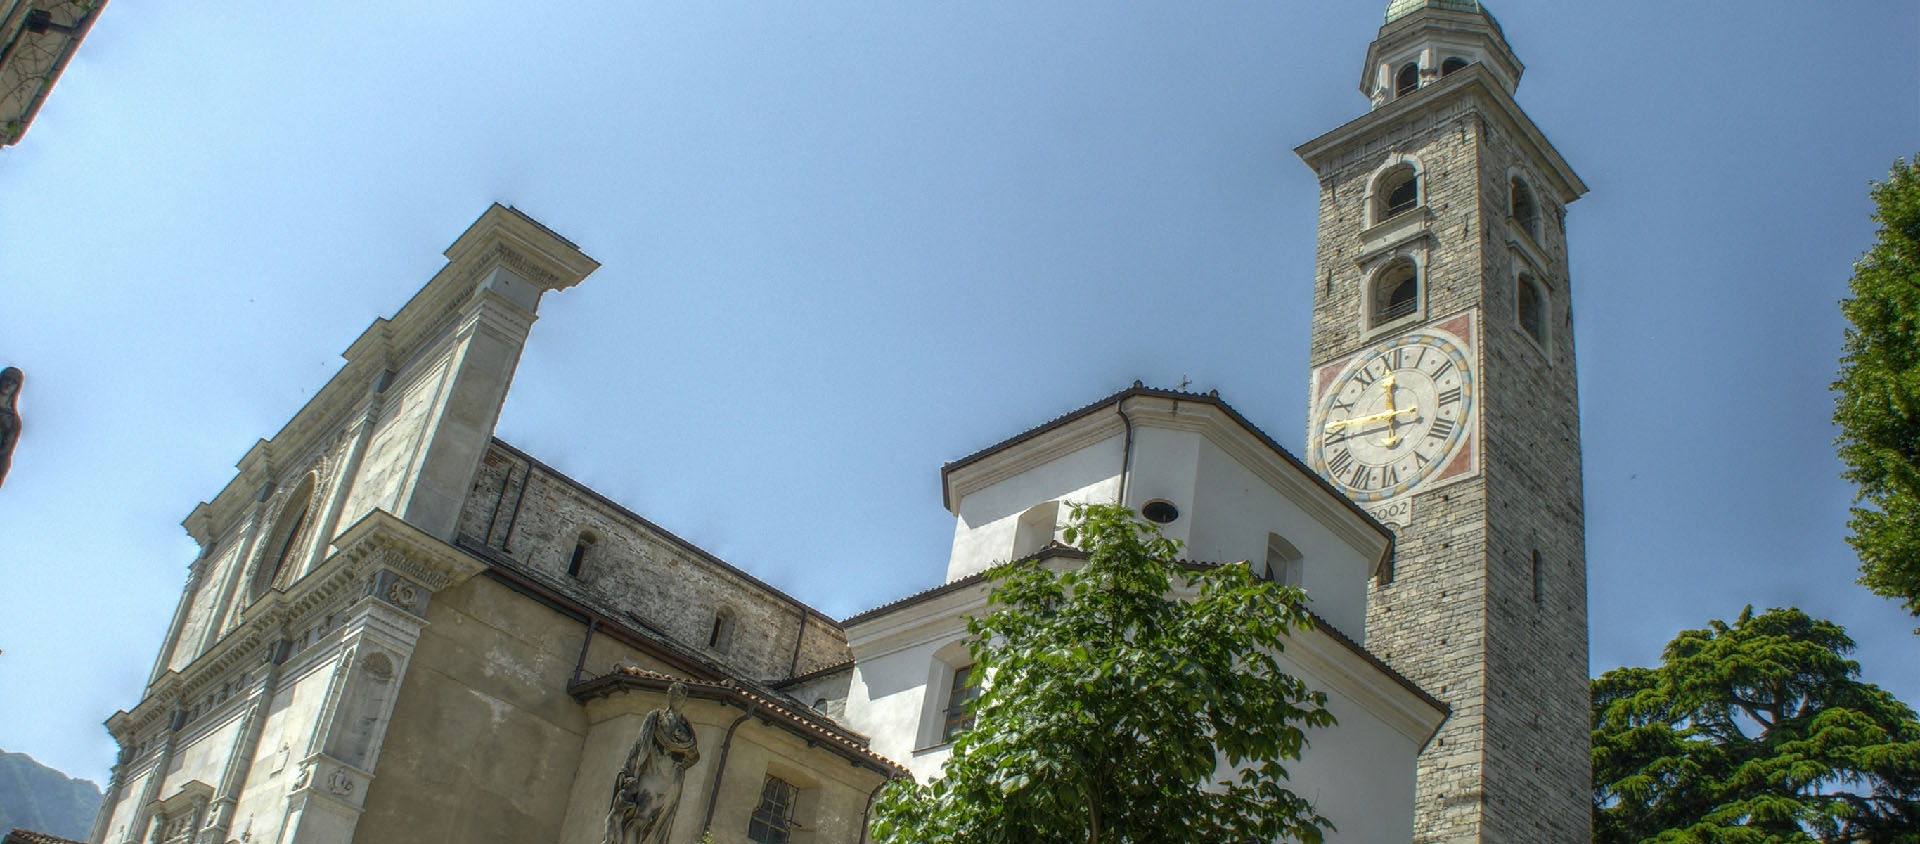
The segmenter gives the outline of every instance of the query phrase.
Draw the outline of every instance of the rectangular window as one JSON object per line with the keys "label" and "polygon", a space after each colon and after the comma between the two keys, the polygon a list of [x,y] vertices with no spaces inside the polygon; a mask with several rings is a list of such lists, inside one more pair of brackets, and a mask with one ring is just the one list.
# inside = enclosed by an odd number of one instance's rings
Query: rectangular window
{"label": "rectangular window", "polygon": [[946,715],[942,736],[942,742],[951,742],[955,736],[973,726],[974,720],[966,709],[968,703],[979,696],[980,690],[978,685],[970,683],[972,665],[956,668],[951,678]]}
{"label": "rectangular window", "polygon": [[798,790],[795,786],[774,776],[768,776],[764,782],[761,801],[751,816],[747,836],[749,840],[758,844],[788,844],[794,826],[794,811]]}

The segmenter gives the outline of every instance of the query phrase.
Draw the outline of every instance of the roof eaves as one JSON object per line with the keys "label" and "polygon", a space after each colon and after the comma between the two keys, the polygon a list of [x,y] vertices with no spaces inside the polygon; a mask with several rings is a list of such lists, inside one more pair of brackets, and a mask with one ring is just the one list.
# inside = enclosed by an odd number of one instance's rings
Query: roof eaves
{"label": "roof eaves", "polygon": [[1339,491],[1297,457],[1219,397],[1217,390],[1203,394],[1145,386],[1137,380],[1133,387],[1120,391],[962,458],[945,464],[941,469],[943,503],[950,511],[953,505],[946,479],[954,471],[993,454],[1037,437],[1133,397],[1150,397],[1205,404],[1216,408],[1343,505],[1388,540],[1387,554],[1391,555],[1394,534],[1368,512]]}
{"label": "roof eaves", "polygon": [[905,767],[870,750],[865,738],[846,730],[830,720],[802,713],[768,696],[757,693],[732,680],[724,679],[718,682],[692,681],[642,669],[626,668],[577,684],[568,690],[570,695],[581,702],[629,688],[664,691],[677,681],[685,684],[689,697],[715,701],[767,716],[766,720],[811,741],[815,741],[853,762],[867,766],[891,778],[910,775]]}

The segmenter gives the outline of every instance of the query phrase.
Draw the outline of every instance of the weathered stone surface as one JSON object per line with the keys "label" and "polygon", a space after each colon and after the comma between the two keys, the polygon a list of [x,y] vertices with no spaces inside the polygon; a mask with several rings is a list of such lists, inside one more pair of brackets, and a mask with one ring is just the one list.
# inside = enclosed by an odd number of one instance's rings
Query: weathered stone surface
{"label": "weathered stone surface", "polygon": [[[1367,647],[1453,708],[1451,716],[1421,757],[1415,841],[1586,841],[1590,838],[1585,570],[1577,397],[1562,203],[1550,187],[1549,163],[1485,91],[1456,92],[1392,105],[1373,114],[1375,124],[1316,162],[1322,190],[1310,360],[1319,366],[1390,337],[1367,331],[1361,310],[1368,272],[1396,254],[1411,254],[1423,266],[1424,324],[1477,309],[1481,327],[1478,346],[1480,475],[1413,495],[1413,524],[1399,531],[1394,581],[1376,588],[1368,606]],[[1363,244],[1369,180],[1395,158],[1418,162],[1427,235],[1384,252]],[[1518,273],[1537,276],[1547,291],[1548,333],[1544,347],[1521,331],[1516,312]],[[1510,178],[1516,173],[1531,183],[1540,208],[1538,244],[1508,216]],[[1535,551],[1540,559],[1536,601]]]}
{"label": "weathered stone surface", "polygon": [[[460,535],[465,542],[481,545],[541,576],[542,582],[584,602],[604,609],[618,619],[669,638],[690,653],[766,683],[846,662],[850,657],[838,625],[821,614],[498,441],[483,460],[461,514]],[[576,548],[582,548],[576,571],[570,573]]]}

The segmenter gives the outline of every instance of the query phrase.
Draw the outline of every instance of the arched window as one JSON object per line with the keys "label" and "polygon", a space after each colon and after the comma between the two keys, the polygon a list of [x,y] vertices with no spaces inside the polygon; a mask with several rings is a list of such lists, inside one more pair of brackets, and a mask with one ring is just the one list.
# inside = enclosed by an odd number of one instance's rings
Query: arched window
{"label": "arched window", "polygon": [[1396,76],[1395,97],[1408,95],[1419,87],[1419,68],[1417,64],[1410,62],[1402,67]]}
{"label": "arched window", "polygon": [[1516,175],[1511,181],[1510,194],[1510,216],[1529,237],[1537,241],[1539,236],[1537,225],[1537,209],[1532,191],[1525,181]]}
{"label": "arched window", "polygon": [[1010,559],[1017,560],[1037,553],[1054,539],[1058,519],[1059,501],[1048,501],[1030,508],[1019,517]]}
{"label": "arched window", "polygon": [[1266,579],[1284,586],[1295,587],[1303,586],[1304,565],[1302,553],[1281,535],[1270,533],[1268,538],[1265,575]]}
{"label": "arched window", "polygon": [[1375,180],[1372,190],[1371,224],[1377,224],[1411,210],[1419,205],[1420,197],[1418,171],[1412,164],[1403,162],[1382,172]]}
{"label": "arched window", "polygon": [[1402,258],[1390,265],[1377,275],[1371,286],[1369,308],[1369,327],[1378,327],[1415,313],[1419,308],[1419,274],[1417,266],[1411,259]]}
{"label": "arched window", "polygon": [[310,473],[287,498],[266,537],[268,541],[263,546],[264,552],[258,559],[249,591],[250,601],[256,601],[263,597],[279,578],[287,563],[303,543],[303,531],[307,524],[315,480]]}
{"label": "arched window", "polygon": [[590,532],[583,531],[579,536],[569,558],[567,573],[570,577],[579,578],[582,572],[584,565],[597,542],[597,538]]}
{"label": "arched window", "polygon": [[1547,341],[1547,321],[1545,317],[1545,296],[1538,282],[1532,275],[1523,273],[1517,279],[1517,320],[1521,329],[1537,343],[1544,347]]}
{"label": "arched window", "polygon": [[1465,59],[1460,57],[1450,57],[1445,59],[1442,65],[1442,77],[1446,76],[1458,71],[1466,68],[1470,63]]}
{"label": "arched window", "polygon": [[917,740],[920,747],[931,747],[951,742],[954,735],[973,725],[966,711],[966,705],[980,694],[981,686],[980,679],[973,676],[971,655],[966,640],[949,641],[934,652],[927,677],[921,722]]}
{"label": "arched window", "polygon": [[732,610],[726,607],[721,607],[715,611],[712,621],[707,646],[713,650],[722,652],[729,651],[735,628],[735,616]]}

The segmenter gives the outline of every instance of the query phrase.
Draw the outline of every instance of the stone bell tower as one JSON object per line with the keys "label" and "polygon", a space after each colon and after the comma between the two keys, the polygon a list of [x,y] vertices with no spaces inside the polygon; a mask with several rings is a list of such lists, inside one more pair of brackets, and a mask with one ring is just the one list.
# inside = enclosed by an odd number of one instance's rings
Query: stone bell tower
{"label": "stone bell tower", "polygon": [[1394,567],[1371,588],[1366,646],[1450,706],[1451,715],[1420,756],[1414,842],[1590,842],[1587,631],[1581,458],[1564,208],[1587,188],[1513,98],[1523,69],[1497,22],[1475,0],[1392,0],[1359,82],[1372,111],[1295,150],[1319,176],[1321,193],[1312,336],[1308,449],[1314,468],[1398,533]]}

